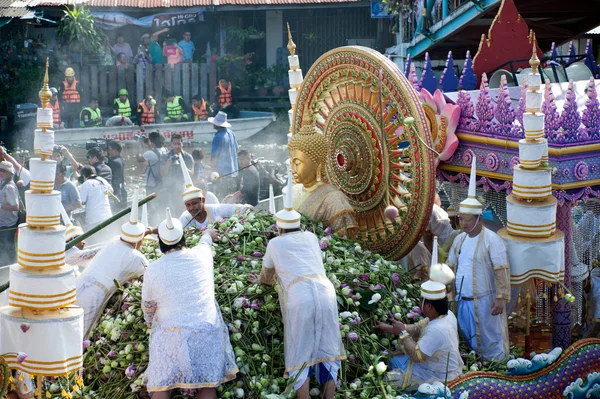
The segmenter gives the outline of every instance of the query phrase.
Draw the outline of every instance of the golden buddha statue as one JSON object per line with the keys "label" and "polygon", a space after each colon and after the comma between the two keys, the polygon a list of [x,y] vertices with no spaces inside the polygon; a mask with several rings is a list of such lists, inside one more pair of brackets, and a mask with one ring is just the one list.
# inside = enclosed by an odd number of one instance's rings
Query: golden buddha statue
{"label": "golden buddha statue", "polygon": [[324,183],[321,179],[327,152],[327,145],[324,137],[317,129],[312,122],[307,121],[299,131],[293,135],[288,144],[292,174],[296,183],[293,196],[294,201],[293,205],[296,210],[313,221],[322,222],[325,227],[329,227],[340,235],[345,235],[351,239],[355,238],[358,231],[358,227],[354,210],[343,193],[333,185]]}

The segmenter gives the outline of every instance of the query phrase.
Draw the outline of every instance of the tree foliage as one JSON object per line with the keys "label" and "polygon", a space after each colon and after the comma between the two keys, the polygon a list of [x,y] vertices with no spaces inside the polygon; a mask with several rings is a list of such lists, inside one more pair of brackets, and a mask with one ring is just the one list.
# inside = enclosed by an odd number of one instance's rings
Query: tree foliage
{"label": "tree foliage", "polygon": [[79,7],[74,6],[71,8],[67,6],[63,11],[64,14],[60,21],[57,31],[58,35],[66,39],[70,44],[76,42],[80,45],[82,50],[93,54],[98,52],[101,48],[102,42],[104,35],[103,31],[95,25],[94,19],[89,10],[83,6]]}

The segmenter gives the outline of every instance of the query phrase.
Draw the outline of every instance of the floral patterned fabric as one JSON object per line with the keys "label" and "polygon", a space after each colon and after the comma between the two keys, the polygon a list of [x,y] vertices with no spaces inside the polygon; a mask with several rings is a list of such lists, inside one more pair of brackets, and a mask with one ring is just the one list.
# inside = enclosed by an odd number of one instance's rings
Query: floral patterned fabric
{"label": "floral patterned fabric", "polygon": [[213,265],[210,236],[204,234],[199,245],[192,249],[185,249],[170,253],[150,264],[145,274],[142,297],[145,321],[152,324],[150,337],[149,364],[146,373],[146,384],[148,392],[165,391],[176,388],[200,388],[215,387],[234,379],[238,370],[229,337],[229,331],[223,320],[218,304],[215,299]]}

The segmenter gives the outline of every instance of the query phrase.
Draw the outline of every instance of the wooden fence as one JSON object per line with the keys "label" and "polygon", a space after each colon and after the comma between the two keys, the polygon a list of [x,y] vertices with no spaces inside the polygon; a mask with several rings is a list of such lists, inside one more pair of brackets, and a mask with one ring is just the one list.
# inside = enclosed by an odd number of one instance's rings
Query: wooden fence
{"label": "wooden fence", "polygon": [[141,65],[125,67],[92,65],[84,66],[73,66],[78,80],[83,91],[82,101],[86,105],[91,97],[98,97],[100,107],[111,107],[120,89],[124,88],[128,90],[130,103],[135,105],[142,101],[147,95],[151,95],[162,104],[162,90],[168,90],[178,96],[182,96],[185,102],[190,103],[193,96],[200,94],[208,100],[209,67],[205,64],[195,64],[183,63],[172,66],[168,64],[160,65],[149,65],[145,68]]}

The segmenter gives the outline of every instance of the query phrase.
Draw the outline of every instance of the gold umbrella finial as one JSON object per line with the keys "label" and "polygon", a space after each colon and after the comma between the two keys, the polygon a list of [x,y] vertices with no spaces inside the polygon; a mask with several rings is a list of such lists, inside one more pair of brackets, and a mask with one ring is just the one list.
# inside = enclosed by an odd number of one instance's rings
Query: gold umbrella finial
{"label": "gold umbrella finial", "polygon": [[288,38],[288,43],[287,48],[291,55],[292,56],[296,55],[295,54],[296,45],[295,44],[293,41],[290,28],[289,23],[285,23],[287,24]]}
{"label": "gold umbrella finial", "polygon": [[533,45],[532,56],[529,62],[530,65],[532,69],[532,74],[536,74],[538,70],[539,64],[540,66],[540,61],[537,55],[536,37],[534,32],[533,34],[532,41]]}
{"label": "gold umbrella finial", "polygon": [[44,78],[43,85],[42,89],[39,92],[39,97],[42,103],[42,108],[47,108],[47,107],[52,96],[52,94],[50,90],[49,89],[49,79],[48,75],[49,63],[49,59],[47,58]]}

